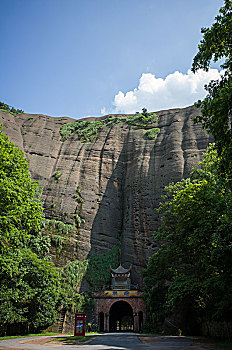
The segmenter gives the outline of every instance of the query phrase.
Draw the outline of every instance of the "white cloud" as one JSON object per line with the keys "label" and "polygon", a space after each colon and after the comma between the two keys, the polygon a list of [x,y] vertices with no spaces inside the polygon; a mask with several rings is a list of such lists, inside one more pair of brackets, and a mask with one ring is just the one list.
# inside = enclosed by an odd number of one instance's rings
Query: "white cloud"
{"label": "white cloud", "polygon": [[[220,72],[216,69],[209,69],[208,73],[200,69],[195,75],[190,69],[186,75],[177,71],[169,75],[164,79],[160,78],[156,78],[154,74],[148,73],[143,73],[139,81],[138,87],[131,91],[126,92],[125,95],[121,90],[116,94],[113,103],[113,109],[108,113],[134,113],[141,110],[144,106],[149,111],[156,111],[164,109],[177,108],[190,106],[199,99],[203,99],[206,95],[206,91],[204,89],[204,85],[208,83],[211,80],[220,79]],[[102,112],[107,112],[104,106]]]}
{"label": "white cloud", "polygon": [[104,107],[102,108],[101,109],[101,114],[103,115],[107,113],[106,108]]}

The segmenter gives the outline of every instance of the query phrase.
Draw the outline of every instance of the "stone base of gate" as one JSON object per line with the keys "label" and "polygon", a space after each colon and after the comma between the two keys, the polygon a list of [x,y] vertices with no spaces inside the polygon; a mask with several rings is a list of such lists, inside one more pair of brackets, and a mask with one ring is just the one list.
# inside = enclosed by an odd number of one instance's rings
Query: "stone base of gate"
{"label": "stone base of gate", "polygon": [[110,327],[111,307],[116,303],[122,301],[128,303],[132,309],[133,313],[133,330],[136,332],[141,331],[144,323],[146,319],[146,311],[145,302],[142,296],[142,292],[137,292],[137,296],[107,296],[102,293],[95,293],[94,299],[95,303],[95,318],[98,324],[98,329],[101,331],[107,332],[111,331]]}

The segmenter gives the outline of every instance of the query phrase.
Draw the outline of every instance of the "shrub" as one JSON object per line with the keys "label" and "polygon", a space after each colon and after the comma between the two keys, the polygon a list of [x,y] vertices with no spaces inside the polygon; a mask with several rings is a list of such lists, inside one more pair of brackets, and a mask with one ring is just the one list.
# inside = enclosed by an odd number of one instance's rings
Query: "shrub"
{"label": "shrub", "polygon": [[149,129],[155,126],[158,120],[158,116],[156,114],[147,112],[144,108],[142,113],[137,113],[132,116],[119,117],[115,116],[110,116],[104,119],[95,121],[83,120],[78,120],[73,123],[68,123],[64,125],[60,128],[61,141],[67,140],[71,135],[76,134],[81,142],[85,143],[86,142],[92,142],[101,131],[105,127],[111,128],[115,125],[119,123],[124,123],[130,126],[134,126],[140,129]]}
{"label": "shrub", "polygon": [[61,171],[56,171],[53,175],[54,178],[58,181],[62,175]]}
{"label": "shrub", "polygon": [[150,140],[156,140],[157,137],[160,132],[160,129],[158,128],[154,128],[150,129],[146,132],[145,137]]}

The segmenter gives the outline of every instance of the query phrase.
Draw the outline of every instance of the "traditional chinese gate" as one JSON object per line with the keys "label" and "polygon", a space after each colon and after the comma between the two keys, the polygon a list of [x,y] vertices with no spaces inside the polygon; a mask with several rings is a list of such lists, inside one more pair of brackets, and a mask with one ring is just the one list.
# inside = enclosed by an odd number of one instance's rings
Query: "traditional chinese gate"
{"label": "traditional chinese gate", "polygon": [[100,331],[138,331],[142,330],[145,319],[145,303],[142,296],[142,292],[135,288],[132,288],[130,279],[131,273],[131,267],[127,270],[120,265],[116,270],[110,269],[111,273],[112,281],[110,288],[104,290],[104,291],[95,293],[95,317],[98,322],[98,327]]}

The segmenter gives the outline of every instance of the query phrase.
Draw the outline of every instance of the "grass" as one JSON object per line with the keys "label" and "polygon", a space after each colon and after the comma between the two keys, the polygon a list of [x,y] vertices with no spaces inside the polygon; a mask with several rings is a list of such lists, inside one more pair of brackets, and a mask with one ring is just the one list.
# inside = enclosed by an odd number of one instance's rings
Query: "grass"
{"label": "grass", "polygon": [[[59,333],[49,332],[45,333],[47,332],[43,333],[31,334],[20,335],[6,336],[0,337],[0,340],[14,339],[17,338],[31,337],[44,336],[53,336],[61,334]],[[86,335],[94,335],[92,336],[99,334],[99,332],[86,332]],[[75,337],[63,337],[68,339],[71,339]],[[68,335],[72,335],[74,333],[67,333]],[[90,337],[88,336],[87,338],[89,339]],[[80,338],[81,337],[77,337],[75,338]]]}
{"label": "grass", "polygon": [[49,332],[51,333],[44,333],[32,334],[18,335],[8,336],[0,337],[0,340],[14,339],[17,338],[32,337],[37,336],[52,336],[60,334],[61,333],[53,333]]}
{"label": "grass", "polygon": [[65,337],[65,336],[55,338],[50,341],[53,342],[61,342],[67,344],[69,344],[75,342],[82,343],[93,338],[94,336],[94,335],[92,336],[69,336]]}

